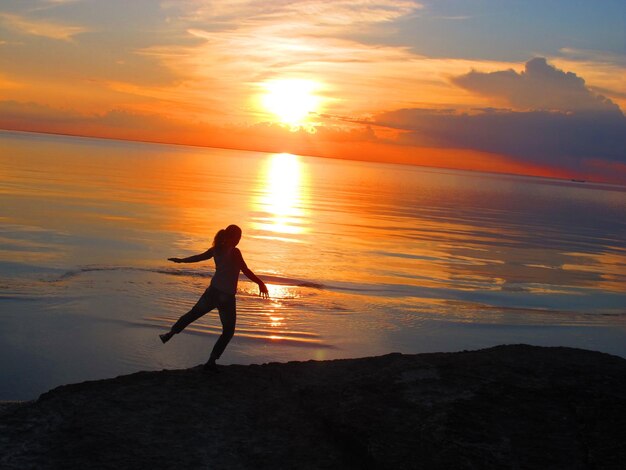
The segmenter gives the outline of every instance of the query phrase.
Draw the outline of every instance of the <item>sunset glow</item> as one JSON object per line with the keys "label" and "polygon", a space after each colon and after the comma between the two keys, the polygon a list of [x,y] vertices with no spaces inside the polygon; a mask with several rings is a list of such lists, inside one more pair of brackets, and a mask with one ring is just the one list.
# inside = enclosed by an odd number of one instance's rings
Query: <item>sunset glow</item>
{"label": "sunset glow", "polygon": [[[133,8],[122,2],[28,0],[4,2],[0,10],[0,129],[8,129],[230,148],[351,159],[626,183],[626,91],[623,32],[624,2],[597,5],[557,0],[548,8],[536,0],[520,3],[490,0],[485,3],[394,0],[328,2],[319,0],[284,2],[133,2]],[[468,160],[464,155],[487,156]]]}

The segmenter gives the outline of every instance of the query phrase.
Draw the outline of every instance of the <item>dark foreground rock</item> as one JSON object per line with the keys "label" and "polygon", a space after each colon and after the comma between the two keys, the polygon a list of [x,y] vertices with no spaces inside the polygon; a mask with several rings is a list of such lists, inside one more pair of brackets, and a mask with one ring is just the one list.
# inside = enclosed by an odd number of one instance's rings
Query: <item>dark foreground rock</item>
{"label": "dark foreground rock", "polygon": [[5,408],[0,415],[0,469],[93,468],[129,469],[190,468],[239,469],[340,469],[361,468],[384,469],[488,469],[492,468],[535,469],[623,469],[626,461],[626,360],[605,354],[566,348],[545,348],[517,345],[470,352],[406,355],[394,354],[364,359],[225,367],[217,374],[205,374],[200,368],[154,372],[142,372],[113,379],[63,386],[44,394],[35,402]]}

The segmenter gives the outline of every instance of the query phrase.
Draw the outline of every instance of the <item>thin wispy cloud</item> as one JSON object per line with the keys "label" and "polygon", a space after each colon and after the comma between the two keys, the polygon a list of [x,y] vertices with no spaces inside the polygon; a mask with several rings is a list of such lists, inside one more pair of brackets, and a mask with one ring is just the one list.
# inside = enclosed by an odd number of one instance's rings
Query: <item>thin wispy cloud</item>
{"label": "thin wispy cloud", "polygon": [[32,12],[38,11],[42,11],[46,10],[53,9],[59,6],[74,4],[80,3],[86,0],[35,0],[34,4],[28,10]]}
{"label": "thin wispy cloud", "polygon": [[[270,25],[276,30],[292,30],[304,27],[306,32],[330,33],[333,28],[344,28],[348,26],[361,27],[365,25],[393,21],[423,8],[422,4],[409,0],[376,0],[368,1],[342,0],[330,2],[322,0],[305,0],[269,2],[257,1],[209,2],[186,2],[187,12],[182,18],[204,25],[240,25],[249,26]],[[176,1],[164,4],[165,8],[177,7]]]}
{"label": "thin wispy cloud", "polygon": [[0,21],[4,26],[23,34],[43,37],[57,40],[70,41],[74,36],[89,31],[84,26],[64,24],[48,20],[29,18],[15,14],[5,13],[0,13]]}
{"label": "thin wispy cloud", "polygon": [[[440,104],[450,101],[461,102],[472,97],[449,86],[448,76],[464,72],[473,62],[464,60],[432,59],[414,54],[408,47],[385,44],[385,34],[381,33],[380,45],[362,43],[357,36],[363,28],[382,26],[421,10],[422,4],[408,1],[338,2],[303,1],[299,2],[240,2],[212,4],[200,3],[187,4],[191,9],[182,11],[179,3],[166,4],[164,8],[172,10],[172,22],[177,22],[201,43],[189,46],[157,46],[144,49],[140,53],[159,58],[167,68],[181,77],[177,87],[182,101],[193,95],[197,96],[196,102],[204,100],[203,90],[210,86],[212,96],[221,98],[222,108],[229,106],[240,122],[248,117],[259,118],[252,101],[260,83],[278,77],[313,79],[321,83],[320,91],[328,108],[335,114],[351,116],[378,111],[383,107],[396,107],[412,103],[428,103]],[[483,67],[494,69],[504,66],[499,62],[490,64],[485,61]],[[364,95],[378,98],[363,100]]]}

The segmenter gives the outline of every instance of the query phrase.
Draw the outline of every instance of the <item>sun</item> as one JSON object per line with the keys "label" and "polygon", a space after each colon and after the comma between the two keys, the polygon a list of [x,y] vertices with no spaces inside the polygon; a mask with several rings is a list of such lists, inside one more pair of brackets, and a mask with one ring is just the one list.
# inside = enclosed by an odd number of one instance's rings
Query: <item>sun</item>
{"label": "sun", "polygon": [[320,98],[315,93],[319,88],[319,84],[311,80],[297,79],[279,79],[266,82],[261,85],[264,90],[261,100],[262,108],[276,116],[281,123],[292,125],[299,125],[308,121],[311,114],[319,111],[320,103]]}

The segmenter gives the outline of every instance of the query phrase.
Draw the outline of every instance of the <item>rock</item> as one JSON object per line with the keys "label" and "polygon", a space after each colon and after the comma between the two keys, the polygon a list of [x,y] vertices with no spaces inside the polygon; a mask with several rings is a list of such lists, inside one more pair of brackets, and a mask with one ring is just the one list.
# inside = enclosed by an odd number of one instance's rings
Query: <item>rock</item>
{"label": "rock", "polygon": [[135,469],[146,468],[303,469],[579,469],[621,469],[626,461],[626,360],[605,354],[568,348],[549,348],[515,345],[475,351],[411,355],[394,354],[360,359],[223,367],[218,374],[203,372],[201,368],[138,373],[117,378],[63,386],[42,395],[37,401],[6,408],[0,415],[0,469],[95,468]]}

